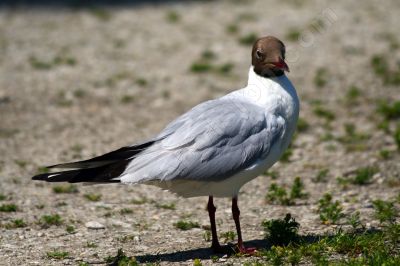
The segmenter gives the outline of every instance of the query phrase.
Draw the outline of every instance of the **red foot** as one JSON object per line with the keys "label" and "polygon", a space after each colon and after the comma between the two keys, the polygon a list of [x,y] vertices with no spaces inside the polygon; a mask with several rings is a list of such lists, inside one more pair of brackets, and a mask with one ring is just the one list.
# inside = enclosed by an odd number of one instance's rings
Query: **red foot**
{"label": "red foot", "polygon": [[249,248],[244,247],[244,245],[239,245],[238,243],[237,248],[239,253],[241,254],[250,255],[250,256],[255,254],[257,251],[257,249],[253,247],[249,247]]}

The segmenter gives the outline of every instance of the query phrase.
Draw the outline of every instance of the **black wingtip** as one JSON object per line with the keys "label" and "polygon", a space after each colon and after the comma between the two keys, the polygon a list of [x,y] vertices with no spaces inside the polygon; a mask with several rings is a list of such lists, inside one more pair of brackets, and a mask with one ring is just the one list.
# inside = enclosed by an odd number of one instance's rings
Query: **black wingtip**
{"label": "black wingtip", "polygon": [[31,179],[34,180],[46,180],[50,174],[51,173],[41,173],[43,174],[38,174],[32,177]]}
{"label": "black wingtip", "polygon": [[56,172],[46,173],[36,175],[32,177],[32,180],[37,180],[49,182],[64,182],[75,183],[82,182],[105,183],[116,183],[120,182],[118,178],[123,172],[125,168],[129,161],[123,161],[116,163],[102,166],[94,168],[90,168],[78,169]]}
{"label": "black wingtip", "polygon": [[128,160],[137,154],[141,152],[155,143],[155,140],[151,140],[137,145],[123,147],[118,149],[90,159],[79,161],[52,165],[47,167],[48,169],[59,168],[82,169],[91,168],[95,168],[116,163],[123,160]]}
{"label": "black wingtip", "polygon": [[33,180],[44,180],[43,176],[41,173],[40,175],[36,175],[31,178]]}
{"label": "black wingtip", "polygon": [[32,180],[46,181],[49,182],[69,182],[70,180],[74,175],[70,172],[59,172],[57,173],[45,173],[36,175],[32,177]]}

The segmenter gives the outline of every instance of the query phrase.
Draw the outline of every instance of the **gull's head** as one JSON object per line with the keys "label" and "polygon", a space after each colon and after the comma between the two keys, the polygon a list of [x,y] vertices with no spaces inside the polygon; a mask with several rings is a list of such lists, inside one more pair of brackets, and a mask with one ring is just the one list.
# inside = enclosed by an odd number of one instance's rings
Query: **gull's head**
{"label": "gull's head", "polygon": [[261,76],[266,77],[270,77],[279,76],[283,75],[285,71],[289,72],[289,68],[285,61],[285,46],[282,41],[272,36],[268,36],[257,39],[254,44],[252,50],[252,64],[254,68],[254,72]]}

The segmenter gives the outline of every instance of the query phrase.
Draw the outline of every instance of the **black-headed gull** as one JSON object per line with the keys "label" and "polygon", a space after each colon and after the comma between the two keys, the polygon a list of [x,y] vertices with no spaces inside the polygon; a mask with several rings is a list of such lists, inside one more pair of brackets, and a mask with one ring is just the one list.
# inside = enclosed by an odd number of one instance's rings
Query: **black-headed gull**
{"label": "black-headed gull", "polygon": [[285,74],[289,69],[285,61],[285,45],[275,37],[269,36],[258,39],[252,47],[252,65],[249,71],[248,85],[244,88],[233,92],[220,98],[201,103],[173,121],[157,136],[139,144],[130,145],[100,156],[87,160],[50,166],[50,168],[73,168],[70,170],[36,175],[32,179],[53,182],[135,183],[151,184],[185,197],[209,196],[208,206],[212,235],[212,249],[219,253],[222,249],[218,240],[215,221],[216,208],[213,203],[213,197],[232,197],[232,212],[238,235],[238,248],[240,252],[251,253],[254,249],[244,248],[239,219],[240,212],[237,203],[239,190],[243,185],[264,172],[278,160],[288,146],[296,127],[299,111],[299,101],[294,87]]}

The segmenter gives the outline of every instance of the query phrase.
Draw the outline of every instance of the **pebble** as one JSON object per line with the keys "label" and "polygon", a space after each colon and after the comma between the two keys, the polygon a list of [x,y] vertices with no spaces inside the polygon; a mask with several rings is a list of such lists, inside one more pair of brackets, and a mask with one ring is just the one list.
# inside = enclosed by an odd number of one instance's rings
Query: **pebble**
{"label": "pebble", "polygon": [[116,226],[124,228],[130,228],[131,226],[131,225],[122,221],[118,220],[113,220],[112,222],[113,226]]}
{"label": "pebble", "polygon": [[137,245],[135,248],[139,251],[145,251],[149,249],[149,247],[144,245]]}
{"label": "pebble", "polygon": [[89,229],[105,229],[105,226],[102,224],[96,221],[90,221],[86,223],[85,226]]}
{"label": "pebble", "polygon": [[228,258],[228,257],[229,256],[225,255],[219,259],[218,262],[226,262]]}

